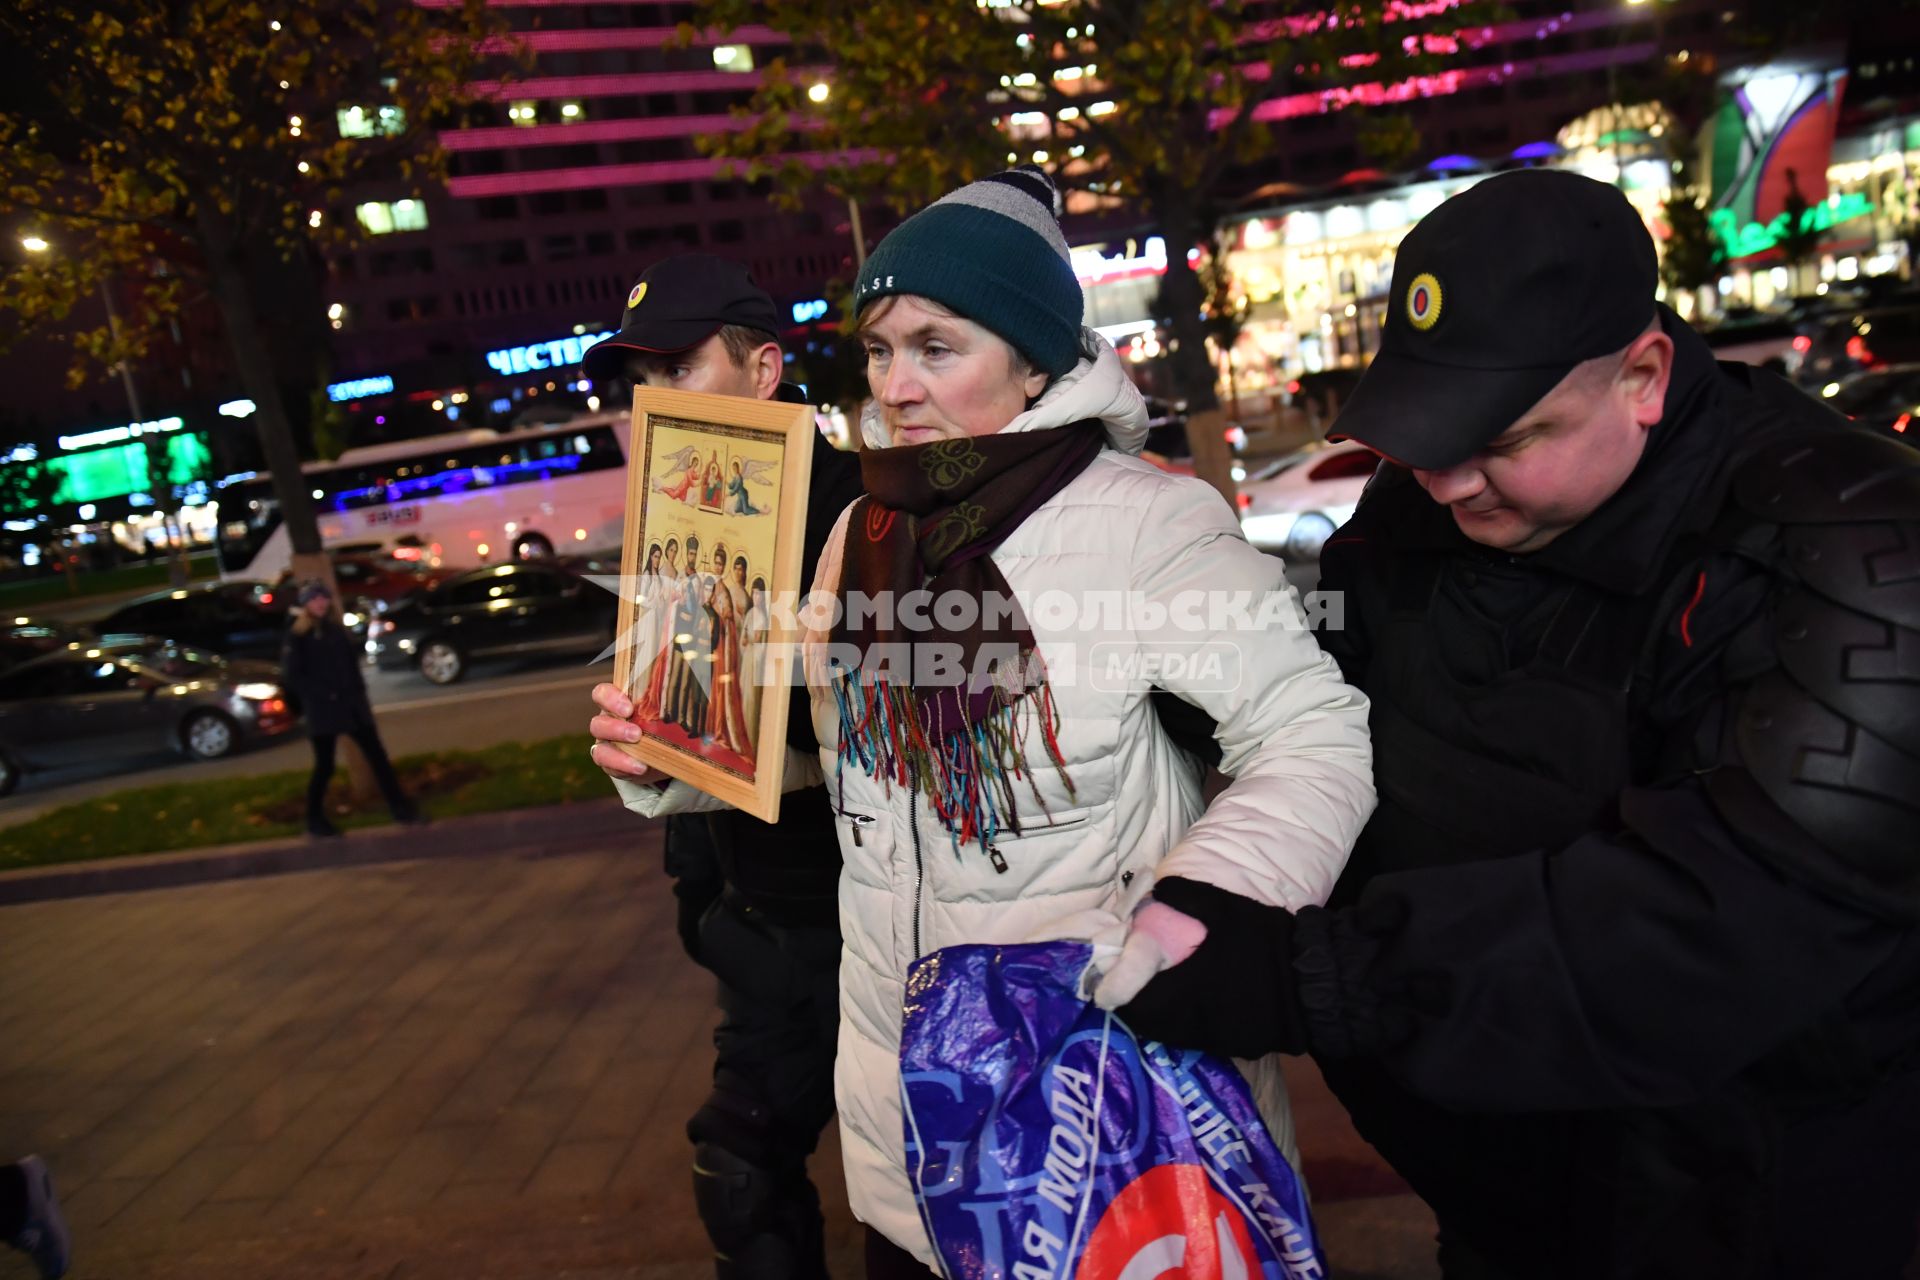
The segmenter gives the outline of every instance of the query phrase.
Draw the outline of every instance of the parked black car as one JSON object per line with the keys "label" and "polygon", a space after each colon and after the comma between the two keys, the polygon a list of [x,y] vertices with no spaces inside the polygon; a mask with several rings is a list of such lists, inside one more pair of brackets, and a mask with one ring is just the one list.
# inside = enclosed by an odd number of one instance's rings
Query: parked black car
{"label": "parked black car", "polygon": [[1810,324],[1794,342],[1794,354],[1787,357],[1787,372],[1803,387],[1817,392],[1862,370],[1890,364],[1920,361],[1920,302],[1909,301],[1901,305],[1830,314]]}
{"label": "parked black car", "polygon": [[226,656],[278,660],[282,646],[292,594],[260,583],[230,582],[202,584],[143,597],[119,608],[94,624],[94,631],[103,636],[131,634],[159,636]]}
{"label": "parked black car", "polygon": [[5,626],[0,628],[0,671],[4,671],[48,653],[67,648],[69,644],[85,641],[93,638],[86,630],[58,621],[14,614],[5,620]]}
{"label": "parked black car", "polygon": [[617,596],[551,564],[512,563],[473,570],[448,580],[423,595],[403,603],[369,624],[367,650],[379,666],[388,670],[416,667],[429,682],[445,685],[461,680],[474,658],[575,651],[597,652],[612,641],[617,624]]}
{"label": "parked black car", "polygon": [[1920,446],[1920,362],[1877,367],[1855,374],[1843,380],[1834,395],[1827,399],[1828,405],[1863,425],[1903,437]]}
{"label": "parked black car", "polygon": [[245,660],[232,661],[155,637],[121,637],[88,645],[77,644],[33,660],[0,675],[0,796],[13,791],[24,771],[115,756],[139,755],[165,749],[177,750],[195,759],[215,759],[229,754],[243,742],[275,736],[292,728],[295,722],[272,664]]}

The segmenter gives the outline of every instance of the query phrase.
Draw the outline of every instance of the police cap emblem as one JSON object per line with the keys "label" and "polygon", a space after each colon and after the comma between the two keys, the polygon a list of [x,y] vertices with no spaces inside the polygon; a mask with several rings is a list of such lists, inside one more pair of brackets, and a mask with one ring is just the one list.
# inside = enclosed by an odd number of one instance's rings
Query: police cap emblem
{"label": "police cap emblem", "polygon": [[1442,312],[1443,294],[1439,281],[1430,273],[1421,273],[1415,277],[1409,286],[1406,301],[1407,318],[1416,329],[1423,331],[1430,330],[1438,321]]}

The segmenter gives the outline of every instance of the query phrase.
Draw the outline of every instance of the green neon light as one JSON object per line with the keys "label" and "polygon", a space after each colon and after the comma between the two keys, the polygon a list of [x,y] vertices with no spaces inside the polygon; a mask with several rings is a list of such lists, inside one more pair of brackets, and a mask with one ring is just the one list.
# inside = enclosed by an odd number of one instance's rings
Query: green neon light
{"label": "green neon light", "polygon": [[[1721,208],[1709,213],[1709,223],[1713,233],[1724,244],[1728,259],[1737,259],[1761,253],[1778,245],[1788,232],[1787,215],[1784,211],[1769,223],[1751,222],[1741,226],[1733,209]],[[1805,227],[1814,231],[1824,231],[1843,222],[1872,213],[1872,202],[1862,193],[1851,193],[1839,197],[1837,201],[1828,201],[1809,207],[1804,216]]]}
{"label": "green neon light", "polygon": [[[63,480],[54,501],[64,504],[96,502],[152,490],[146,443],[137,441],[122,445],[67,454],[48,459],[43,465]],[[203,438],[197,435],[185,434],[166,439],[166,473],[169,484],[180,485],[208,477],[212,457]]]}

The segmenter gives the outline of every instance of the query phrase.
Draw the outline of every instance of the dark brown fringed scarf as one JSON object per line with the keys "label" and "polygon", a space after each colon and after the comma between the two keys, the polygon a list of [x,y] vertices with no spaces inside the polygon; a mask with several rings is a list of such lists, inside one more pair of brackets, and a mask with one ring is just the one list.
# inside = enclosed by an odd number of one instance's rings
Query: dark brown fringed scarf
{"label": "dark brown fringed scarf", "polygon": [[[1056,429],[953,439],[862,453],[862,476],[868,492],[848,519],[840,587],[841,614],[832,640],[861,654],[856,668],[835,663],[835,690],[841,722],[839,768],[851,757],[869,774],[924,791],[958,847],[973,839],[987,849],[999,828],[1020,829],[1013,782],[1024,777],[1033,788],[1020,701],[1031,697],[1045,751],[1071,791],[1057,744],[1057,717],[1031,629],[990,553],[1032,513],[1088,466],[1104,445],[1104,428],[1095,420]],[[959,655],[957,683],[913,683],[931,652],[925,645],[943,645],[945,656]],[[943,627],[936,604],[949,592],[973,601],[966,626]],[[903,602],[914,592],[929,593],[913,627],[905,625]]]}

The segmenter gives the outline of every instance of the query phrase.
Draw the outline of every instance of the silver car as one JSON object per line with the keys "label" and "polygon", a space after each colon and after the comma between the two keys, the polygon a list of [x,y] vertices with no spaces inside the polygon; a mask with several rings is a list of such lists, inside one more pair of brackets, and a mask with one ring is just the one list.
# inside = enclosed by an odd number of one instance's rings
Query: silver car
{"label": "silver car", "polygon": [[244,742],[274,737],[293,728],[298,720],[279,682],[278,669],[268,662],[233,660],[155,637],[116,636],[97,641],[79,642],[0,674],[0,796],[15,789],[23,772],[115,756],[143,755],[163,749],[177,750],[194,759],[215,759],[231,753]]}

